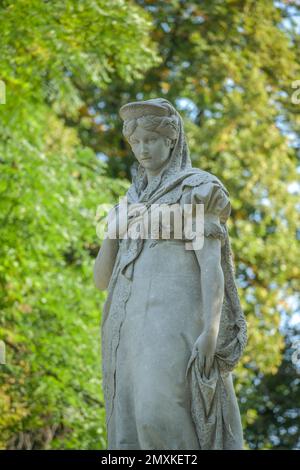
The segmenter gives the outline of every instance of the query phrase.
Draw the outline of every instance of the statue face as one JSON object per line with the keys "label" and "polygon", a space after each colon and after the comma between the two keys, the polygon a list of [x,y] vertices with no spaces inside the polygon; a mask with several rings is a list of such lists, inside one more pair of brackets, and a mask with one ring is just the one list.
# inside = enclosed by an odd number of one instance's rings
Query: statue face
{"label": "statue face", "polygon": [[137,126],[129,141],[134,154],[139,163],[148,170],[156,173],[164,164],[168,160],[173,143],[171,139],[162,136],[155,132],[146,130],[139,126]]}

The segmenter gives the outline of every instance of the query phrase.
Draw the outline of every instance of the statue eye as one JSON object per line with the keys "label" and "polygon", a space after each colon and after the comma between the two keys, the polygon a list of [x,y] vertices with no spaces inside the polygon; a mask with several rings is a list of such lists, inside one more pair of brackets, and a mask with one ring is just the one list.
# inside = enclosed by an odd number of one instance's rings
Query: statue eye
{"label": "statue eye", "polygon": [[140,142],[136,139],[131,139],[131,143],[133,144],[137,144]]}

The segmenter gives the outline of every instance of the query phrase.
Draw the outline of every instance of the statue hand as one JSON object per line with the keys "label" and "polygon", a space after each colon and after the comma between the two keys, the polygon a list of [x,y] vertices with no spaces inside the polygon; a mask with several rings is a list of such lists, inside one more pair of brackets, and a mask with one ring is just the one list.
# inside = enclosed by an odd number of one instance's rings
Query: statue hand
{"label": "statue hand", "polygon": [[127,198],[123,197],[118,204],[115,205],[109,212],[107,218],[107,227],[108,237],[113,239],[116,238],[123,238],[127,232],[128,216],[128,211]]}
{"label": "statue hand", "polygon": [[194,345],[192,354],[192,358],[198,355],[199,357],[199,362],[202,373],[203,371],[208,379],[210,371],[213,364],[216,347],[217,339],[217,334],[214,332],[203,332],[197,339]]}

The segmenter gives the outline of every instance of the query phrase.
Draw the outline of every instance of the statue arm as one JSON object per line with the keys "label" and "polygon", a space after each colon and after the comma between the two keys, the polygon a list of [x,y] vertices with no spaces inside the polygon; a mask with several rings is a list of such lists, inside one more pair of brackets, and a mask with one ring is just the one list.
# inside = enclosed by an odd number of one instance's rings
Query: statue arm
{"label": "statue arm", "polygon": [[107,219],[107,234],[98,253],[94,266],[94,280],[96,287],[100,290],[107,290],[119,249],[119,238],[125,234],[127,230],[127,198],[125,197],[110,210]]}
{"label": "statue arm", "polygon": [[217,335],[218,333],[224,294],[224,277],[221,262],[221,240],[207,237],[204,237],[204,243],[201,250],[196,250],[195,252],[200,268],[200,275],[201,289],[203,301],[204,323],[205,324],[204,328],[205,332],[211,332]]}
{"label": "statue arm", "polygon": [[106,290],[108,286],[114,266],[116,258],[119,248],[119,243],[118,239],[113,239],[106,237],[103,242],[96,258],[94,266],[94,280],[96,287],[100,290]]}
{"label": "statue arm", "polygon": [[222,307],[224,296],[224,277],[221,262],[221,240],[216,238],[204,237],[204,243],[201,250],[194,250],[200,267],[200,279],[202,296],[204,321],[204,327],[203,332],[196,341],[192,355],[199,354],[201,368],[208,377],[213,362],[219,329]]}

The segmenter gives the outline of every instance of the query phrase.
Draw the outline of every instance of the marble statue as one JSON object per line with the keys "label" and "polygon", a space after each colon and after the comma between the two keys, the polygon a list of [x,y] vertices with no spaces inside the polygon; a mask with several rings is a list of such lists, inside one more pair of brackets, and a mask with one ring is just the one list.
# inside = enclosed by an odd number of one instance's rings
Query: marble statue
{"label": "marble statue", "polygon": [[[130,145],[136,159],[132,172],[132,184],[125,195],[129,206],[143,202],[147,210],[154,204],[204,205],[203,245],[201,249],[186,249],[187,237],[176,238],[171,230],[169,238],[123,237],[109,237],[109,228],[96,260],[94,270],[95,285],[101,290],[108,290],[101,321],[103,387],[105,402],[108,449],[183,450],[226,449],[243,449],[243,435],[239,409],[232,381],[232,372],[243,352],[246,342],[247,330],[235,283],[233,257],[226,224],[231,208],[228,192],[220,180],[211,173],[192,167],[181,115],[167,99],[159,98],[125,104],[118,113],[124,122],[123,133]],[[114,209],[120,209],[121,202]]]}

